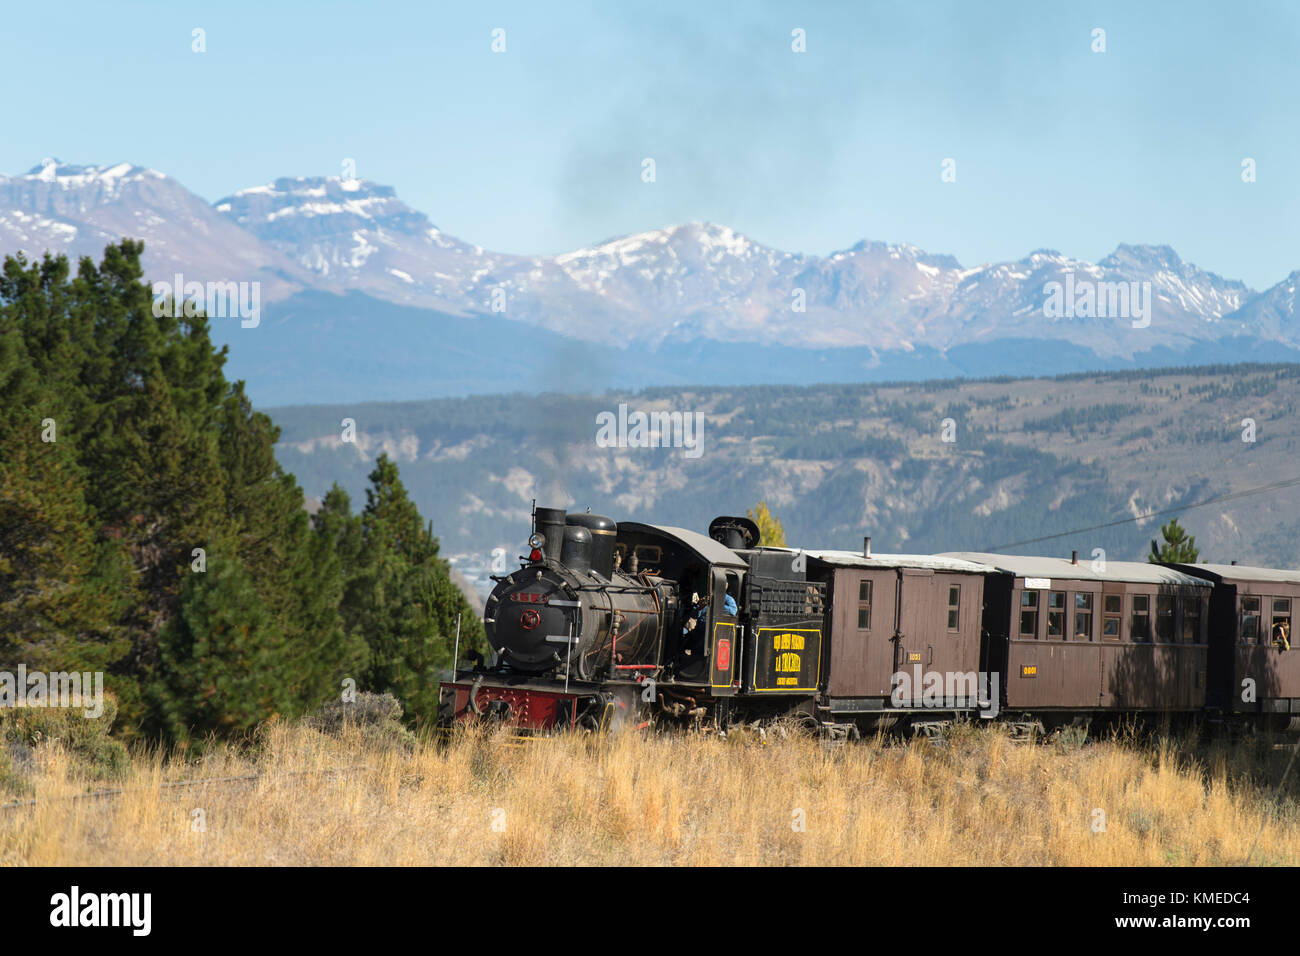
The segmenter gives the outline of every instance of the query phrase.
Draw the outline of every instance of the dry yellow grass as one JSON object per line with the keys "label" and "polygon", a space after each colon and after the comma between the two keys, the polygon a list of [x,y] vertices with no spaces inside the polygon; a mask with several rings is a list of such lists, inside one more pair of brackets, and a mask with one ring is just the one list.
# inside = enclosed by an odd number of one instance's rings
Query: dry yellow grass
{"label": "dry yellow grass", "polygon": [[[200,761],[169,760],[136,754],[118,796],[67,800],[88,787],[57,748],[44,750],[34,777],[36,805],[0,810],[0,862],[11,865],[538,864],[1229,865],[1242,862],[1259,834],[1251,864],[1300,864],[1300,824],[1292,801],[1284,813],[1272,811],[1262,779],[1250,783],[1234,765],[1234,745],[1222,744],[1197,761],[1183,756],[1178,742],[1132,743],[1103,741],[1080,748],[1016,744],[995,728],[969,729],[944,744],[863,742],[835,747],[802,736],[764,741],[752,734],[566,737],[520,743],[503,733],[465,732],[444,743],[422,740],[413,752],[372,744],[351,731],[330,737],[298,725],[271,725],[251,750],[218,749]],[[166,787],[177,780],[200,780],[194,786]]]}

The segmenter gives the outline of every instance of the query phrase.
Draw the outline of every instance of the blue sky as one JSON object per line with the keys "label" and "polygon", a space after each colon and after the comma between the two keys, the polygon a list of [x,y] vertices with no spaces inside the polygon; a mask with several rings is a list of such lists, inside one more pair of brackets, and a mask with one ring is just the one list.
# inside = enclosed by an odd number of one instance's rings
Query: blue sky
{"label": "blue sky", "polygon": [[[22,172],[47,155],[78,163],[136,162],[171,174],[209,200],[281,175],[336,175],[351,157],[361,178],[386,183],[450,234],[503,252],[553,253],[687,220],[719,221],[781,249],[825,254],[865,238],[911,243],[973,265],[1048,248],[1095,261],[1121,242],[1166,243],[1205,268],[1263,289],[1300,266],[1300,53],[1300,3],[648,3],[106,3],[78,1],[58,5],[8,4],[0,23],[0,58],[10,79],[0,146],[0,172]],[[506,30],[506,53],[491,53],[491,30]],[[193,28],[206,30],[207,53],[191,52]],[[956,159],[957,182],[941,182],[941,161]],[[1106,53],[1091,52],[1092,29],[1106,29]],[[643,158],[656,159],[656,183],[641,182]],[[806,30],[807,53],[790,51],[794,28]],[[1257,161],[1257,182],[1241,182],[1244,157]]]}

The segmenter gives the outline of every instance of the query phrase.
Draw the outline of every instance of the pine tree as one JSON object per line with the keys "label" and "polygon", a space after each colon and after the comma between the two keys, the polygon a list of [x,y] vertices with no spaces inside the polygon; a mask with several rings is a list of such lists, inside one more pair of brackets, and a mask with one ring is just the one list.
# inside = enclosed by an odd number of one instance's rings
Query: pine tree
{"label": "pine tree", "polygon": [[105,671],[125,653],[125,639],[115,621],[130,583],[124,556],[113,542],[98,540],[84,497],[82,479],[65,444],[42,442],[38,436],[41,421],[31,409],[12,409],[9,416],[0,417],[0,572],[0,669],[12,670],[19,662],[34,670]]}
{"label": "pine tree", "polygon": [[[342,679],[357,676],[404,695],[413,717],[432,712],[437,671],[449,663],[456,613],[464,615],[464,647],[482,647],[482,626],[451,582],[435,536],[407,495],[393,461],[378,459],[363,514],[352,516],[346,493],[332,488],[316,516],[309,518],[300,486],[274,459],[279,431],[223,373],[227,350],[212,346],[207,318],[155,306],[140,265],[143,243],[126,241],[108,247],[100,264],[82,258],[72,278],[66,257],[6,258],[0,271],[0,522],[0,660],[42,664],[47,669],[110,669],[109,686],[118,685],[122,730],[183,739],[195,733],[238,733],[273,714],[303,713],[338,693]],[[47,417],[55,420],[57,443],[39,443],[34,429]]]}
{"label": "pine tree", "polygon": [[220,545],[208,554],[206,572],[194,574],[185,581],[178,615],[171,620],[161,636],[159,650],[160,662],[152,692],[158,722],[173,740],[184,741],[210,733],[226,735],[247,731],[270,716],[294,710],[283,635],[247,573]]}
{"label": "pine tree", "polygon": [[1160,527],[1163,541],[1159,546],[1155,540],[1151,540],[1151,550],[1147,560],[1151,563],[1195,563],[1198,557],[1198,551],[1195,545],[1195,537],[1187,535],[1186,530],[1179,525],[1177,518]]}
{"label": "pine tree", "polygon": [[295,519],[293,533],[295,559],[290,567],[288,585],[293,593],[290,614],[284,625],[288,640],[288,657],[295,680],[292,688],[298,712],[313,710],[326,700],[339,694],[344,678],[359,679],[365,664],[367,649],[363,636],[347,628],[340,611],[346,583],[342,559],[332,539],[309,529],[305,514]]}
{"label": "pine tree", "polygon": [[[20,663],[39,670],[106,671],[124,656],[127,641],[117,619],[135,594],[129,568],[119,543],[98,534],[94,511],[87,502],[88,485],[77,461],[75,439],[69,425],[78,396],[66,369],[53,384],[38,371],[53,356],[77,363],[80,352],[58,328],[56,305],[66,274],[66,260],[46,258],[40,267],[26,268],[23,259],[6,259],[0,274],[0,427],[0,667],[11,669]],[[31,315],[10,300],[23,300]]]}
{"label": "pine tree", "polygon": [[[397,465],[382,454],[370,476],[366,507],[360,517],[361,542],[344,601],[344,619],[365,638],[370,649],[365,683],[374,691],[390,691],[402,699],[409,717],[429,720],[437,713],[436,673],[451,665],[457,615],[461,620],[461,648],[481,649],[485,643],[481,623],[451,579],[448,564],[438,557],[438,541],[409,498],[399,476]],[[341,501],[336,495],[331,504],[332,515],[321,523],[339,526],[337,512]]]}
{"label": "pine tree", "polygon": [[[240,383],[230,384],[222,373],[227,352],[212,346],[207,318],[155,307],[139,263],[143,244],[127,241],[108,247],[99,266],[84,258],[71,279],[66,258],[46,256],[39,264],[9,257],[0,271],[0,400],[15,422],[56,418],[59,439],[36,467],[33,451],[0,453],[7,474],[9,527],[55,537],[38,564],[25,566],[8,556],[12,584],[26,573],[26,591],[5,604],[57,633],[39,646],[70,649],[87,634],[109,643],[115,678],[123,682],[120,727],[151,732],[186,726],[186,720],[161,714],[156,691],[165,687],[168,715],[182,704],[176,697],[197,665],[178,652],[178,642],[208,640],[197,628],[209,617],[227,629],[238,623],[203,602],[213,588],[234,589],[254,631],[274,638],[265,670],[282,683],[273,709],[305,710],[336,693],[341,673],[358,671],[365,648],[343,626],[338,610],[341,597],[340,560],[326,541],[312,533],[300,488],[273,458],[278,431],[266,416],[253,411]],[[211,684],[232,688],[221,698],[232,719],[209,713],[196,726],[242,726],[246,714],[267,712],[260,699],[239,700],[242,661],[218,655],[205,664]],[[109,590],[108,612],[72,600],[37,614],[36,595],[88,588],[99,581]],[[222,548],[222,577],[204,577],[190,566],[197,548],[211,556]],[[73,659],[72,650],[60,650],[49,659]],[[93,565],[85,581],[73,571]],[[147,714],[144,689],[155,695]],[[20,547],[16,537],[0,547]]]}

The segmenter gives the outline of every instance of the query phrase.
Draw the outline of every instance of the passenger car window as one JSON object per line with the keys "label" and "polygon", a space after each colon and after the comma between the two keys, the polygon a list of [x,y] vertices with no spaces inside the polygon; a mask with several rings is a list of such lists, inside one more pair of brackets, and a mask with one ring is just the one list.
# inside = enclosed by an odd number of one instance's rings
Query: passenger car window
{"label": "passenger car window", "polygon": [[1047,620],[1047,639],[1065,640],[1065,592],[1054,591],[1049,593],[1049,598]]}
{"label": "passenger car window", "polygon": [[871,608],[873,588],[873,582],[867,578],[859,581],[858,629],[869,630],[871,626]]}
{"label": "passenger car window", "polygon": [[959,629],[960,585],[950,585],[948,591],[948,606],[947,627],[949,631],[955,631]]}
{"label": "passenger car window", "polygon": [[1121,637],[1122,607],[1122,596],[1117,594],[1108,594],[1103,597],[1103,616],[1102,639],[1106,641],[1119,641]]}
{"label": "passenger car window", "polygon": [[1037,638],[1038,606],[1039,591],[1024,590],[1021,595],[1021,606],[1019,634],[1024,637]]}
{"label": "passenger car window", "polygon": [[1156,635],[1157,641],[1163,643],[1171,643],[1176,641],[1175,622],[1175,604],[1173,595],[1161,594],[1157,596]]}
{"label": "passenger car window", "polygon": [[1182,639],[1184,643],[1192,644],[1200,642],[1201,636],[1200,626],[1202,601],[1199,595],[1184,600],[1182,624]]}
{"label": "passenger car window", "polygon": [[1094,595],[1090,593],[1076,593],[1075,599],[1074,640],[1093,641],[1093,605]]}
{"label": "passenger car window", "polygon": [[1260,598],[1253,596],[1241,596],[1240,601],[1240,620],[1239,643],[1244,644],[1256,644],[1259,637],[1260,607]]}
{"label": "passenger car window", "polygon": [[1271,642],[1274,646],[1289,650],[1290,646],[1290,633],[1291,603],[1290,599],[1275,598],[1272,603],[1273,607],[1272,624],[1270,634]]}
{"label": "passenger car window", "polygon": [[1132,642],[1151,643],[1150,612],[1149,595],[1133,595],[1130,634]]}

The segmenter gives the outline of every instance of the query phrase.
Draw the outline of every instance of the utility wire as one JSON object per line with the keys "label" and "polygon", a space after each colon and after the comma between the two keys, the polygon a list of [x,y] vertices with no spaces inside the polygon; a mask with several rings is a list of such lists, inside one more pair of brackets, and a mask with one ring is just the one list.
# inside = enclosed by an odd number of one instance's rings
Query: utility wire
{"label": "utility wire", "polygon": [[1300,485],[1300,476],[1266,485],[1212,497],[1197,502],[1151,511],[1143,514],[1096,525],[1009,543],[987,548],[988,552],[997,552],[1006,549],[1104,529],[1137,522],[1164,515],[1178,513],[1205,506]]}

